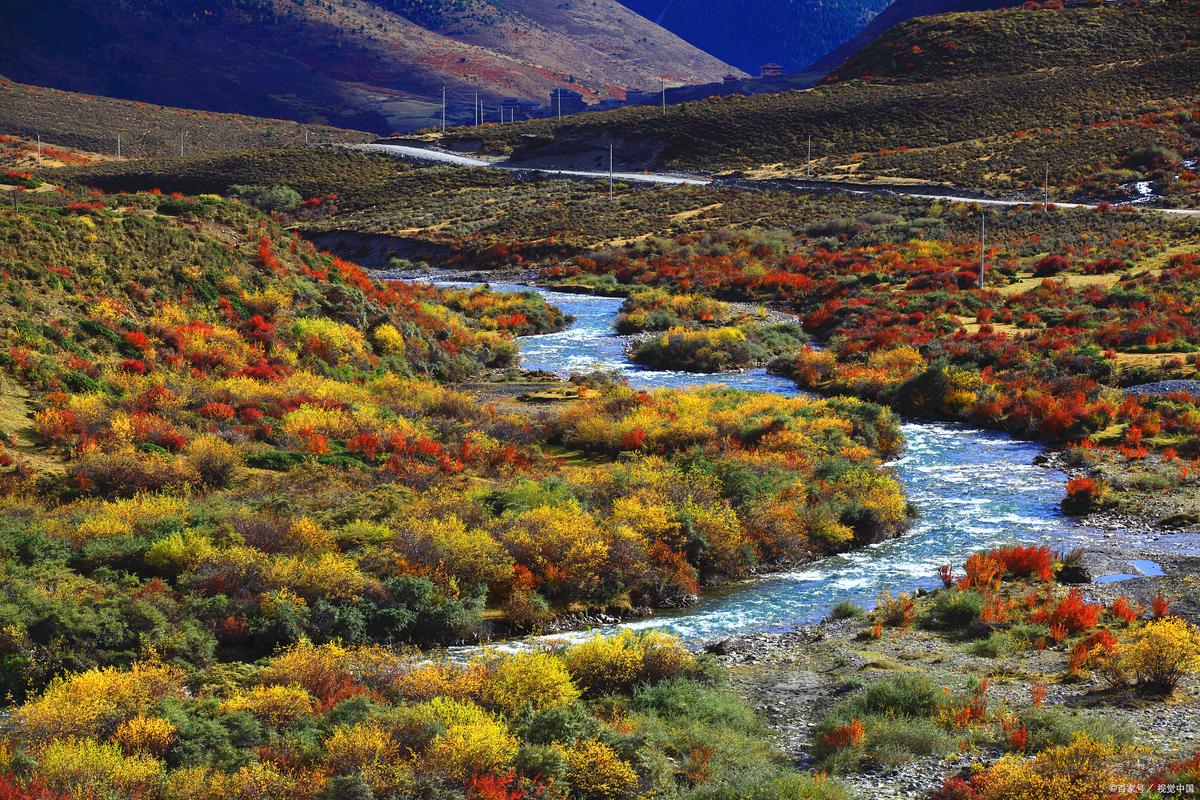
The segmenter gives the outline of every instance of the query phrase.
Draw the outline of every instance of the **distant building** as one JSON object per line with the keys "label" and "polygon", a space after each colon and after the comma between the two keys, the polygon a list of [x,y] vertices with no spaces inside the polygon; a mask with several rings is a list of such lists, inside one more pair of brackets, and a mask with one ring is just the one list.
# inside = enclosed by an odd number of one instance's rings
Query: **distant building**
{"label": "distant building", "polygon": [[760,77],[776,77],[783,76],[784,72],[784,68],[782,65],[774,63],[770,63],[764,64],[760,67]]}
{"label": "distant building", "polygon": [[567,89],[556,88],[550,92],[550,113],[555,116],[561,108],[561,114],[570,114],[582,112],[587,108],[581,93]]}

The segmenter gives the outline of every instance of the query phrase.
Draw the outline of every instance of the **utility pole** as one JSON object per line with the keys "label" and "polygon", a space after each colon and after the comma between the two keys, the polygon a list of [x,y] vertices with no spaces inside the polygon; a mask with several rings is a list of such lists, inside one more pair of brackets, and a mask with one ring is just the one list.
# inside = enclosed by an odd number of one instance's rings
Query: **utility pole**
{"label": "utility pole", "polygon": [[475,92],[474,107],[475,127],[479,127],[479,94],[478,91]]}
{"label": "utility pole", "polygon": [[184,134],[182,130],[180,130],[179,135],[179,156],[182,157],[184,156]]}
{"label": "utility pole", "polygon": [[304,131],[305,143],[306,147],[309,143],[309,132],[306,128]]}
{"label": "utility pole", "polygon": [[562,116],[561,101],[561,94],[562,90],[560,86],[556,88],[557,110],[557,119],[561,120]]}
{"label": "utility pole", "polygon": [[1044,185],[1044,211],[1048,211],[1049,200],[1048,195],[1048,188],[1049,170],[1048,161],[1045,162]]}
{"label": "utility pole", "polygon": [[665,76],[661,76],[661,87],[662,99],[661,97],[662,112],[664,115],[667,113],[666,102],[666,91]]}
{"label": "utility pole", "polygon": [[610,141],[609,177],[609,194],[610,204],[614,198],[614,182],[613,178],[614,146]]}
{"label": "utility pole", "polygon": [[121,158],[121,135],[117,133],[116,142],[116,154],[117,158]]}
{"label": "utility pole", "polygon": [[981,212],[980,243],[980,264],[979,287],[981,289],[985,288],[985,258],[986,236],[986,212]]}
{"label": "utility pole", "polygon": [[447,87],[443,85],[442,94],[441,123],[441,131],[444,135],[446,131],[447,98]]}
{"label": "utility pole", "polygon": [[806,180],[811,180],[812,142],[811,132],[807,138],[807,150],[806,173]]}
{"label": "utility pole", "polygon": [[42,146],[40,132],[37,136],[37,161],[39,166],[42,166]]}

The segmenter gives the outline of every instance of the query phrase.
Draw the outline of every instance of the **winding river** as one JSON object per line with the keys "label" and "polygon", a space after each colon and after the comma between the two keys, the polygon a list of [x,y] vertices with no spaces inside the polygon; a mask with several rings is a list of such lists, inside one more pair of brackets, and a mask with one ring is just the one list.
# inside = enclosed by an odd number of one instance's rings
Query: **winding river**
{"label": "winding river", "polygon": [[[688,609],[612,626],[663,629],[694,644],[748,631],[781,629],[822,618],[836,603],[847,600],[869,607],[883,588],[896,592],[937,585],[936,568],[943,563],[960,564],[970,552],[1001,544],[1032,541],[1066,549],[1088,538],[1088,529],[1058,511],[1065,474],[1032,463],[1043,447],[1001,434],[953,424],[906,420],[901,427],[907,442],[900,457],[890,464],[920,513],[913,528],[902,537],[808,564],[796,571],[775,574],[723,588]],[[491,283],[494,289],[513,291],[535,290],[576,319],[573,325],[561,332],[519,338],[523,368],[561,374],[598,369],[619,371],[636,388],[686,387],[714,383],[790,396],[800,393],[792,381],[761,370],[712,375],[644,369],[625,357],[626,338],[615,333],[613,323],[623,299],[563,293],[522,285]]]}

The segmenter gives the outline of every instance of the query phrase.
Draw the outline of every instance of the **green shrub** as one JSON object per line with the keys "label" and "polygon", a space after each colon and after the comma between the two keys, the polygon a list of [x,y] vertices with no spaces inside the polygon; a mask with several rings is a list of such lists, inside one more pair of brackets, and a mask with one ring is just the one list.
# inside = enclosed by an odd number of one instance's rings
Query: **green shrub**
{"label": "green shrub", "polygon": [[962,629],[978,618],[984,607],[984,597],[974,590],[949,589],[938,592],[935,596],[925,621],[932,627],[947,629]]}
{"label": "green shrub", "polygon": [[867,612],[862,608],[849,600],[837,603],[830,612],[830,618],[834,620],[857,618],[865,616]]}
{"label": "green shrub", "polygon": [[994,631],[988,638],[975,641],[968,644],[966,649],[973,655],[990,658],[999,658],[1011,654],[1016,648],[1013,638],[1008,632]]}
{"label": "green shrub", "polygon": [[1079,733],[1085,733],[1094,740],[1119,745],[1129,744],[1134,741],[1136,731],[1127,721],[1104,715],[1053,708],[1032,708],[1019,713],[1019,721],[1028,731],[1028,748],[1035,752],[1051,747],[1069,745]]}
{"label": "green shrub", "polygon": [[251,204],[268,213],[288,210],[299,204],[302,199],[298,191],[286,186],[235,185],[229,189],[231,196]]}

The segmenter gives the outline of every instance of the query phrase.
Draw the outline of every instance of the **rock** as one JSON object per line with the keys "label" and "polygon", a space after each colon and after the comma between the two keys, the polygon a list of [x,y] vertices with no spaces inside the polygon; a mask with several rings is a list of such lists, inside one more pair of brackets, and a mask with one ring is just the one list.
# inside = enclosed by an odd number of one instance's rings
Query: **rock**
{"label": "rock", "polygon": [[705,645],[705,652],[719,656],[730,656],[734,651],[733,643],[731,639],[724,639]]}
{"label": "rock", "polygon": [[1067,563],[1062,566],[1057,575],[1057,581],[1062,584],[1067,585],[1075,585],[1090,584],[1092,581],[1092,576],[1089,568],[1081,563]]}
{"label": "rock", "polygon": [[1200,523],[1200,514],[1185,512],[1168,516],[1162,519],[1157,523],[1160,528],[1167,530],[1176,530],[1194,525]]}

